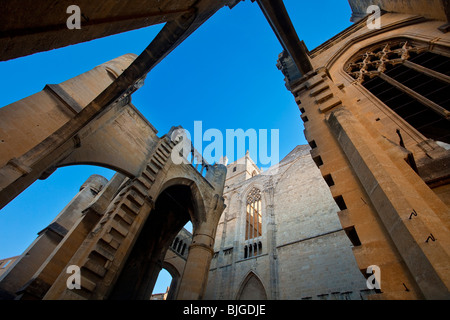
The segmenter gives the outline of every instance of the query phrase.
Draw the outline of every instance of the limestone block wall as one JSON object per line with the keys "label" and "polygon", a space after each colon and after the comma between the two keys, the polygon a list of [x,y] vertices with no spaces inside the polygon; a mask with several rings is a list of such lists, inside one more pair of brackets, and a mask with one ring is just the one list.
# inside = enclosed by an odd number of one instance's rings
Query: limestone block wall
{"label": "limestone block wall", "polygon": [[340,229],[341,227],[335,213],[340,210],[333,200],[327,186],[315,164],[309,154],[309,148],[307,148],[305,153],[298,158],[286,169],[280,178],[276,188],[274,200],[276,213],[277,235],[277,244],[282,245],[293,241],[293,233],[297,239],[302,239],[315,236]]}
{"label": "limestone block wall", "polygon": [[[227,180],[224,196],[227,206],[221,218],[217,229],[215,245],[215,253],[211,266],[206,295],[206,299],[234,299],[264,296],[269,299],[362,299],[367,291],[364,277],[358,268],[352,253],[352,245],[341,225],[337,216],[339,209],[317,167],[311,157],[309,146],[299,146],[281,161],[279,168],[271,168],[267,172],[237,183]],[[246,258],[244,254],[245,239],[246,195],[254,188],[259,188],[262,192],[262,235],[259,239],[262,244],[262,249],[257,256]],[[247,281],[254,293],[249,296],[246,287]],[[249,281],[249,276],[256,280]]]}
{"label": "limestone block wall", "polygon": [[0,156],[0,167],[4,166],[10,159],[20,156],[34,147],[47,137],[52,134],[60,128],[77,114],[115,79],[115,74],[119,74],[131,64],[137,56],[133,54],[129,54],[99,66],[76,77],[57,85],[46,86],[44,90],[4,107],[0,108],[0,133],[2,137],[2,152]]}
{"label": "limestone block wall", "polygon": [[345,232],[341,230],[337,232],[323,235],[310,239],[306,239],[290,245],[281,247],[277,251],[280,262],[279,273],[280,299],[290,299],[293,297],[304,299],[361,299],[366,289],[362,275],[357,268],[354,258],[350,250],[351,246],[346,236]]}
{"label": "limestone block wall", "polygon": [[327,185],[309,154],[309,147],[304,147],[296,152],[296,158],[288,164],[277,184],[274,198],[277,233],[276,245],[279,263],[279,277],[280,299],[301,298],[316,298],[333,293],[354,293],[354,298],[359,298],[359,291],[367,289],[365,285],[365,281],[355,262],[351,249],[352,245],[342,228],[336,214],[339,210],[330,193]]}

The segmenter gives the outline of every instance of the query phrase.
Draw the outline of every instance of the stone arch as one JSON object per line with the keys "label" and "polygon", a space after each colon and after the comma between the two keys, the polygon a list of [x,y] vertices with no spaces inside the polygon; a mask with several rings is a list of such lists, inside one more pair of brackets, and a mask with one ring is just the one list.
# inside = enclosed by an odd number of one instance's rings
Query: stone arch
{"label": "stone arch", "polygon": [[[450,47],[444,44],[432,46],[426,40],[396,35],[388,38],[378,39],[358,50],[350,52],[352,56],[346,60],[342,59],[344,72],[353,80],[360,91],[370,94],[370,98],[374,100],[380,108],[391,115],[395,122],[400,124],[399,132],[404,131],[416,141],[415,137],[419,137],[418,141],[428,139],[450,143],[448,127],[448,105],[446,101],[446,93],[448,89],[448,80],[444,74],[446,70],[433,68],[442,64],[450,59]],[[388,99],[384,93],[390,91]],[[427,96],[426,101],[420,97]],[[429,88],[424,90],[424,85]],[[431,96],[427,95],[431,91]]]}
{"label": "stone arch", "polygon": [[170,284],[170,288],[168,293],[167,300],[175,300],[178,290],[181,278],[182,270],[174,264],[169,261],[165,260],[162,265],[162,269],[163,268],[171,275],[172,279],[171,283]]}
{"label": "stone arch", "polygon": [[73,149],[70,154],[56,162],[53,166],[54,169],[61,167],[81,164],[86,165],[94,165],[104,167],[121,173],[130,178],[139,176],[142,166],[147,160],[148,155],[155,145],[157,130],[148,122],[131,102],[126,104],[113,107],[102,114],[100,118],[95,121],[89,126],[82,129],[78,135],[73,138]]}
{"label": "stone arch", "polygon": [[201,221],[205,221],[206,217],[206,212],[204,200],[203,196],[200,189],[195,181],[186,177],[178,177],[167,180],[160,189],[160,194],[169,188],[176,185],[184,186],[188,187],[191,193],[193,200],[193,210],[190,214],[190,219],[192,223],[193,227],[193,231],[195,231]]}
{"label": "stone arch", "polygon": [[[146,300],[150,298],[160,270],[169,264],[164,264],[164,258],[169,247],[179,232],[188,221],[194,219],[198,220],[198,208],[202,208],[201,196],[194,182],[184,178],[179,178],[171,180],[164,184],[156,199],[155,204],[143,226],[133,246],[109,298],[114,299],[135,299]],[[175,298],[176,292],[179,288],[180,276],[169,265],[168,270],[176,282],[171,297]],[[182,242],[181,240],[174,250],[178,251]],[[194,230],[196,224],[193,222]]]}
{"label": "stone arch", "polygon": [[262,282],[258,276],[252,271],[250,271],[241,283],[240,288],[236,296],[236,300],[267,300],[267,294],[264,286]]}
{"label": "stone arch", "polygon": [[239,226],[241,237],[240,242],[243,245],[239,249],[239,256],[243,259],[250,257],[250,252],[253,253],[254,248],[252,243],[250,248],[249,242],[245,238],[245,233],[247,213],[247,208],[246,201],[247,197],[254,188],[261,190],[261,236],[256,242],[261,242],[261,246],[258,245],[257,248],[258,255],[264,253],[267,249],[266,235],[267,233],[267,209],[266,198],[264,192],[264,188],[262,184],[255,182],[248,185],[243,192],[238,195],[238,198],[240,203]]}
{"label": "stone arch", "polygon": [[[360,48],[365,46],[368,42],[372,42],[374,38],[380,40],[380,41],[387,40],[394,37],[415,38],[410,35],[412,34],[400,33],[398,32],[398,28],[423,22],[424,21],[415,17],[410,18],[387,26],[382,26],[381,29],[374,32],[365,33],[359,36],[353,38],[349,40],[340,47],[328,60],[324,67],[329,70],[336,65],[341,65],[337,62],[349,51],[353,50],[353,49],[357,50]],[[312,55],[313,59],[317,54],[313,49]],[[358,23],[367,23],[362,21]],[[428,40],[432,41],[433,37]]]}
{"label": "stone arch", "polygon": [[244,202],[245,202],[247,197],[251,191],[255,188],[260,190],[261,192],[261,197],[263,205],[263,209],[265,206],[265,198],[263,194],[264,190],[264,188],[263,184],[257,182],[253,182],[247,186],[241,196],[240,200]]}
{"label": "stone arch", "polygon": [[390,55],[385,61],[398,59],[399,60],[407,60],[408,58],[400,56],[404,51],[401,50],[403,45],[406,43],[408,44],[408,52],[415,52],[432,51],[447,55],[448,55],[448,47],[441,45],[436,45],[435,48],[431,49],[430,43],[423,39],[417,39],[413,37],[399,34],[381,38],[366,43],[360,47],[354,48],[347,48],[344,58],[344,52],[341,54],[343,58],[338,60],[342,60],[342,68],[346,74],[351,74],[348,70],[349,65],[353,63],[366,52],[381,52],[384,46],[388,44],[390,45],[392,50],[397,49],[399,55]]}
{"label": "stone arch", "polygon": [[255,188],[260,190],[261,192],[261,197],[262,213],[263,213],[262,217],[263,233],[265,230],[265,226],[264,228],[266,217],[264,214],[266,211],[267,204],[266,202],[267,200],[264,193],[264,188],[262,184],[256,183],[252,183],[247,187],[241,195],[239,200],[243,203],[242,208],[242,212],[241,216],[245,217],[246,213],[246,208],[245,206],[246,200],[250,192]]}

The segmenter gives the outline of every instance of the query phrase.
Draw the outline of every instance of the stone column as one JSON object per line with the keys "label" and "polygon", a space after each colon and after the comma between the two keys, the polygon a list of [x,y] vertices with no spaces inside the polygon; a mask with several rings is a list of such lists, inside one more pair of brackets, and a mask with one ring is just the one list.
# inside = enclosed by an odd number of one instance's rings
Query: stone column
{"label": "stone column", "polygon": [[204,200],[205,206],[205,216],[203,221],[199,221],[194,224],[193,240],[189,248],[189,252],[180,285],[180,289],[178,295],[178,300],[201,300],[205,295],[211,261],[214,254],[214,244],[218,223],[225,208],[223,193],[227,171],[226,166],[217,164],[208,168],[205,178],[213,187],[216,193],[214,196]]}
{"label": "stone column", "polygon": [[214,252],[214,245],[215,227],[211,228],[205,225],[200,227],[198,231],[194,233],[192,242],[189,248],[189,252],[184,271],[181,281],[178,296],[178,300],[202,300],[206,289],[210,265]]}

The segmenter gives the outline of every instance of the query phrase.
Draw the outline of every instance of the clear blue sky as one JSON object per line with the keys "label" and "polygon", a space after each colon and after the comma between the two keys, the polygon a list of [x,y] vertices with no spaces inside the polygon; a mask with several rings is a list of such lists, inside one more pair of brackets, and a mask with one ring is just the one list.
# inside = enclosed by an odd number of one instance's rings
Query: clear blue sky
{"label": "clear blue sky", "polygon": [[[158,130],[161,137],[173,126],[180,125],[192,132],[194,121],[202,121],[204,130],[211,128],[220,129],[225,136],[225,129],[280,129],[280,160],[296,146],[306,143],[299,111],[292,95],[286,90],[282,73],[276,67],[277,58],[282,49],[257,4],[248,0],[238,4],[233,10],[223,8],[173,52],[148,75],[145,86],[133,95],[133,103]],[[60,83],[126,53],[140,53],[163,26],[159,25],[89,42],[0,63],[0,106],[4,106],[42,90],[46,84]],[[115,173],[105,168],[83,166],[60,168],[47,181],[38,181],[0,211],[0,259],[20,255],[36,237],[37,232],[46,227],[74,196],[83,182],[92,174],[100,174],[109,179]],[[285,4],[300,37],[311,50],[350,25],[351,11],[347,0],[323,0],[319,1],[285,0]],[[167,283],[158,283],[155,292],[164,292]]]}

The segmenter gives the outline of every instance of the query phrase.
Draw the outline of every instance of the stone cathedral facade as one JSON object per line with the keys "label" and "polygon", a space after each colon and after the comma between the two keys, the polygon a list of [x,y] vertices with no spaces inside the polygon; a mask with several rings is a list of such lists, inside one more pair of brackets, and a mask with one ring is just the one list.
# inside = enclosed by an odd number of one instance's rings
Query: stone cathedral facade
{"label": "stone cathedral facade", "polygon": [[211,265],[205,299],[257,300],[262,299],[363,299],[369,293],[363,275],[358,269],[352,253],[352,244],[340,224],[337,216],[338,208],[330,193],[328,187],[311,157],[309,146],[298,146],[277,165],[263,173],[252,160],[249,154],[227,166],[228,170],[224,194],[226,208],[219,222],[214,248],[215,252]]}

